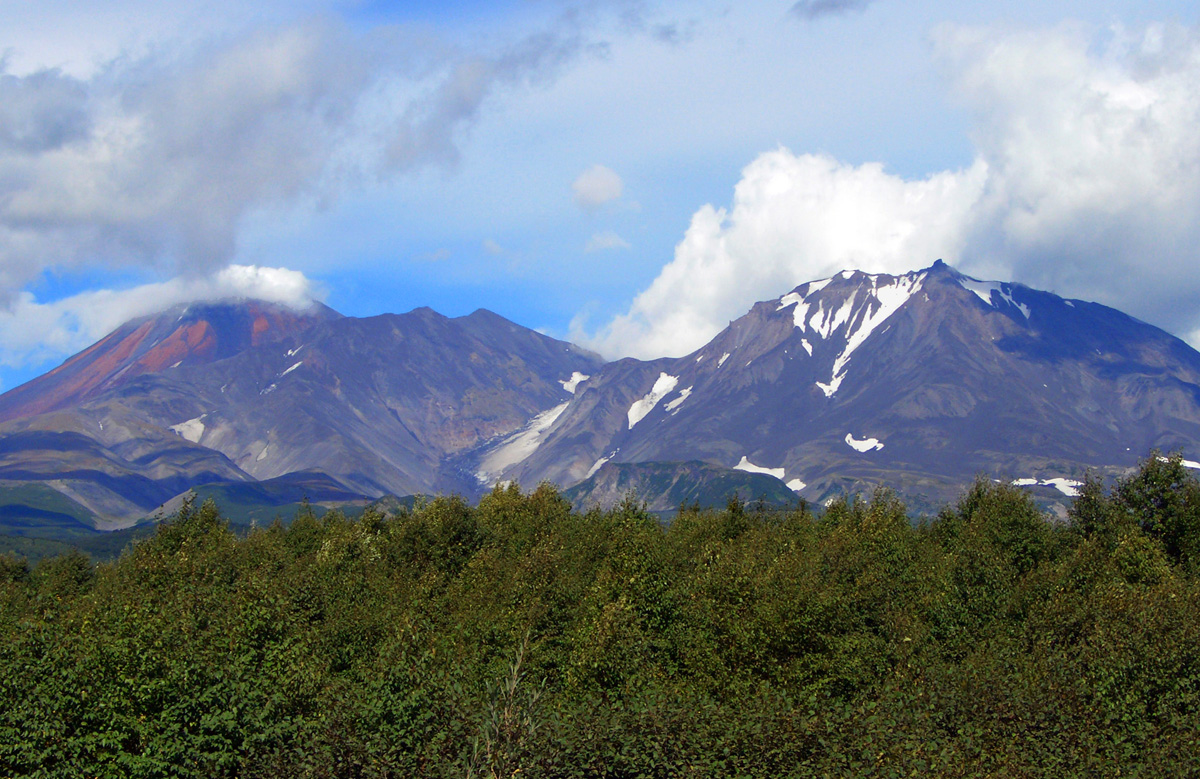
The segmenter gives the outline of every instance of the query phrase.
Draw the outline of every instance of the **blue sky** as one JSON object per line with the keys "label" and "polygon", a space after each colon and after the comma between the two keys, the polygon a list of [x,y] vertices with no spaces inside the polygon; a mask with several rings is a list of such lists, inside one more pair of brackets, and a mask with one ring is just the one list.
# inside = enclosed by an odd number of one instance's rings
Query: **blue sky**
{"label": "blue sky", "polygon": [[681,354],[699,345],[752,304],[846,267],[893,273],[927,266],[940,257],[975,275],[1021,282],[1114,305],[1199,343],[1200,128],[1200,33],[1194,2],[1054,2],[976,3],[808,0],[775,3],[547,1],[497,3],[269,2],[246,4],[129,1],[28,3],[0,1],[0,287],[0,390],[47,370],[125,319],[171,302],[230,294],[257,294],[289,301],[317,297],[346,314],[363,316],[427,305],[452,316],[482,307],[613,356]]}

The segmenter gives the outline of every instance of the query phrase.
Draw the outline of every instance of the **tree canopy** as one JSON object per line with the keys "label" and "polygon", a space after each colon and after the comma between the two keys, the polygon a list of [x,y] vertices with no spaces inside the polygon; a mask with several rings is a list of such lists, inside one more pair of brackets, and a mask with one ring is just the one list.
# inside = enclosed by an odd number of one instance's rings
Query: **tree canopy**
{"label": "tree canopy", "polygon": [[1176,458],[1153,458],[1110,490],[1089,480],[1065,523],[1051,520],[1018,488],[981,480],[933,519],[914,524],[891,492],[835,502],[822,512],[769,510],[733,501],[721,511],[685,507],[667,528],[632,498],[608,511],[575,512],[552,486],[498,488],[476,506],[441,496],[391,516],[369,511],[357,520],[302,511],[291,523],[234,535],[215,504],[189,505],[114,562],[96,565],[79,553],[37,562],[0,556],[0,776],[603,777],[1105,775],[1191,774],[1200,756],[1200,486]]}

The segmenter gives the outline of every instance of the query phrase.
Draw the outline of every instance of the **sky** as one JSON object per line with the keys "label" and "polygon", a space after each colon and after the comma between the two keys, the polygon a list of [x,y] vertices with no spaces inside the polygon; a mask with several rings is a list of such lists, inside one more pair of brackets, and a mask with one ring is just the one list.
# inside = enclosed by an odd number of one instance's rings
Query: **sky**
{"label": "sky", "polygon": [[483,308],[613,358],[675,356],[695,350],[753,304],[846,268],[901,274],[943,259],[970,275],[1028,285],[1112,305],[1200,346],[1200,15],[1194,2],[1038,0],[1006,3],[832,0],[739,3],[539,0],[437,2],[136,0],[0,0],[0,391],[47,371],[126,320],[178,303],[249,295],[299,305],[318,299],[347,315],[368,316],[427,306],[452,317]]}

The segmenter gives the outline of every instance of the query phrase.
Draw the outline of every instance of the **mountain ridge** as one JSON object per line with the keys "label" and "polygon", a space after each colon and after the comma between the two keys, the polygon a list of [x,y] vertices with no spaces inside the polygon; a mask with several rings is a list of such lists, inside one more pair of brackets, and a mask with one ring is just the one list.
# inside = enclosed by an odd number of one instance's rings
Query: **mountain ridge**
{"label": "mountain ridge", "polygon": [[572,492],[581,504],[620,483],[667,484],[682,472],[722,485],[736,472],[775,480],[798,498],[816,501],[889,483],[917,506],[937,509],[978,475],[1052,485],[1065,499],[1087,471],[1117,474],[1153,449],[1200,451],[1200,354],[1175,337],[1111,308],[1007,282],[981,282],[940,261],[899,276],[845,270],[757,303],[699,349],[679,358],[604,360],[587,350],[527,329],[483,308],[454,319],[427,308],[355,319],[320,306],[303,314],[258,302],[203,304],[129,322],[48,374],[0,396],[0,478],[58,484],[60,493],[93,509],[106,527],[130,521],[150,503],[203,484],[260,482],[313,471],[362,497],[454,491],[475,498],[494,484],[553,482]]}

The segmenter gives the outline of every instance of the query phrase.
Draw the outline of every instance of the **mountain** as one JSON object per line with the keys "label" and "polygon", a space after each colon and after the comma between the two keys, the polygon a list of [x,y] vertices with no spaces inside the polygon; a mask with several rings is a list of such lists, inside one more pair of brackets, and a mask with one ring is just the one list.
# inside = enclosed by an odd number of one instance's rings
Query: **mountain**
{"label": "mountain", "polygon": [[126,527],[191,494],[233,502],[244,521],[262,521],[305,498],[359,505],[386,496],[456,492],[473,499],[495,483],[555,481],[579,505],[610,504],[632,488],[653,507],[723,503],[730,493],[771,502],[822,501],[888,484],[915,510],[933,511],[956,497],[978,475],[1014,481],[1062,503],[1089,470],[1119,475],[1152,450],[1200,452],[1200,355],[1179,339],[1113,309],[1009,283],[975,280],[940,262],[901,276],[846,271],[757,304],[700,349],[682,358],[610,361],[482,310],[452,319],[425,308],[367,318],[345,317],[319,304],[300,311],[257,301],[231,301],[178,308],[128,323],[55,370],[0,397],[0,532],[27,534],[52,525],[60,535]]}
{"label": "mountain", "polygon": [[479,492],[480,484],[457,458],[491,440],[503,438],[571,397],[572,376],[586,376],[603,365],[600,357],[527,329],[484,310],[452,320],[428,309],[362,319],[345,317],[321,306],[300,312],[255,301],[237,301],[178,309],[127,324],[54,371],[0,397],[0,481],[44,483],[92,511],[97,527],[123,527],[189,489],[208,484],[258,482],[306,471],[323,473],[355,497],[442,491]]}
{"label": "mountain", "polygon": [[575,484],[607,464],[692,460],[776,476],[804,497],[815,501],[885,483],[899,489],[913,505],[936,509],[978,474],[1043,484],[1068,495],[1088,469],[1118,473],[1154,449],[1200,451],[1200,354],[1175,337],[1113,309],[1013,284],[975,280],[938,261],[932,267],[899,276],[846,271],[757,304],[698,351],[681,358],[611,363],[582,384],[528,457],[502,471],[500,478]]}
{"label": "mountain", "polygon": [[280,305],[250,300],[236,305],[226,303],[181,305],[158,314],[132,320],[53,370],[0,396],[0,422],[71,407],[141,376],[183,366],[204,365],[235,355],[248,348],[296,337],[315,325],[341,316],[318,302],[301,311]]}

